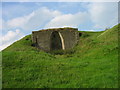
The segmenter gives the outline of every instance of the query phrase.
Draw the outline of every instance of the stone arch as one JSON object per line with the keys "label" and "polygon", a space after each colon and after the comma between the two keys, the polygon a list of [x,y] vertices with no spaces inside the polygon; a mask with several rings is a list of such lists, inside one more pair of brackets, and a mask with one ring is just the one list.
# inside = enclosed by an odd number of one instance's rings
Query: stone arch
{"label": "stone arch", "polygon": [[60,32],[56,31],[54,31],[51,33],[50,40],[50,49],[53,50],[58,50],[63,49],[64,51],[65,47],[64,44],[64,40]]}
{"label": "stone arch", "polygon": [[79,33],[79,37],[82,36],[82,33]]}

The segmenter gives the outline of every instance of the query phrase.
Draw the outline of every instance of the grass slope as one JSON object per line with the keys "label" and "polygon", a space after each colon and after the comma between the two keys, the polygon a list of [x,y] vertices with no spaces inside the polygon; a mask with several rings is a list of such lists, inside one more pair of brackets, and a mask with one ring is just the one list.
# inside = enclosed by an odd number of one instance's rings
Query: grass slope
{"label": "grass slope", "polygon": [[80,38],[79,44],[75,46],[71,53],[66,53],[62,55],[57,54],[57,55],[52,54],[37,50],[36,48],[31,46],[32,42],[31,41],[31,36],[29,35],[18,41],[13,44],[4,50],[2,51],[3,59],[3,88],[117,88],[118,86],[118,35],[118,25],[116,25],[116,26],[110,29],[103,32],[82,32],[83,34]]}

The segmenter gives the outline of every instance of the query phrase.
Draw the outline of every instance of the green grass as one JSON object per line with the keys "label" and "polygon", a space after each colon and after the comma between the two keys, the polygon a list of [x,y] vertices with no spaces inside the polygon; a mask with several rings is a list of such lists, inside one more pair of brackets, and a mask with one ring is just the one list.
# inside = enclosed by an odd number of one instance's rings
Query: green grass
{"label": "green grass", "polygon": [[31,46],[32,42],[31,41],[31,35],[29,35],[18,41],[14,43],[10,46],[4,50],[2,52],[3,59],[2,61],[3,75],[3,80],[2,85],[3,83],[3,88],[117,88],[118,86],[118,25],[108,30],[100,32],[87,32],[79,31],[83,34],[80,38],[79,42],[72,50],[64,51],[65,52],[60,51],[52,52],[52,55],[51,53],[47,53],[41,50],[36,49],[36,48]]}

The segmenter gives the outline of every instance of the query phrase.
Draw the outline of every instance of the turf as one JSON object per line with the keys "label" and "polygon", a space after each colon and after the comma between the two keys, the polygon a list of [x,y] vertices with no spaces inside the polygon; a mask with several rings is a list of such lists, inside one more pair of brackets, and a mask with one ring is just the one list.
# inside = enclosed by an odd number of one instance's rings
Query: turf
{"label": "turf", "polygon": [[105,31],[99,32],[91,32],[79,31],[83,34],[80,38],[79,42],[72,50],[64,51],[59,51],[47,53],[32,46],[31,35],[29,35],[18,41],[14,43],[10,46],[4,50],[2,52],[2,58],[3,56],[2,65],[2,73],[3,71],[2,80],[3,88],[118,88],[118,25],[117,25],[112,28]]}

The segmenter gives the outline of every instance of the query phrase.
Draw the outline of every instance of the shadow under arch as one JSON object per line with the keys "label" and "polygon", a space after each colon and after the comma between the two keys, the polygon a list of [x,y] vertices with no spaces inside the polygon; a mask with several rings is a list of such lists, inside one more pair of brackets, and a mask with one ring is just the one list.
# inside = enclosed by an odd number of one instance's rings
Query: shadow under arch
{"label": "shadow under arch", "polygon": [[60,49],[64,50],[65,49],[64,40],[60,32],[56,31],[54,31],[51,33],[50,40],[50,50],[62,50]]}

